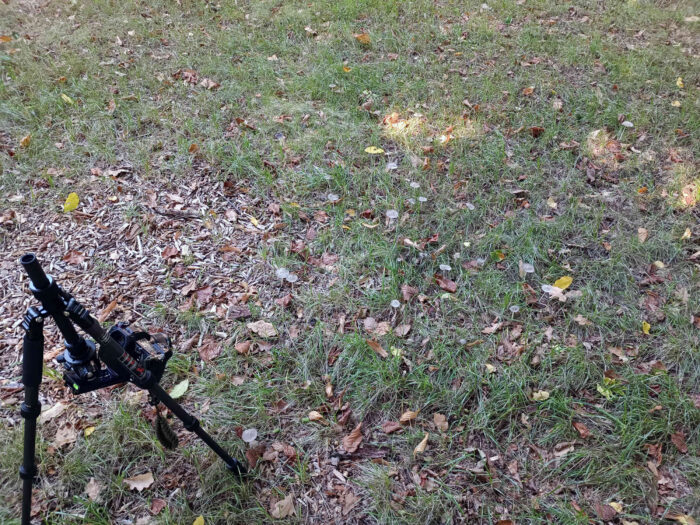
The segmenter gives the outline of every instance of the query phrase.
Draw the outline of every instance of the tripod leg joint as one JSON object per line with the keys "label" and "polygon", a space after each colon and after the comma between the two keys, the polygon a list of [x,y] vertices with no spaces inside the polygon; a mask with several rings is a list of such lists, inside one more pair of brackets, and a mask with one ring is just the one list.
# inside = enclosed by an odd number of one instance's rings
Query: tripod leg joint
{"label": "tripod leg joint", "polygon": [[28,404],[25,402],[21,403],[20,412],[21,416],[26,419],[36,419],[41,413],[41,404],[38,400],[35,404]]}
{"label": "tripod leg joint", "polygon": [[23,464],[19,470],[20,478],[24,480],[28,479],[33,480],[38,473],[37,467],[34,464],[27,468]]}
{"label": "tripod leg joint", "polygon": [[185,429],[191,432],[195,432],[201,427],[200,423],[198,419],[194,417],[191,417],[189,421],[183,421],[183,425]]}

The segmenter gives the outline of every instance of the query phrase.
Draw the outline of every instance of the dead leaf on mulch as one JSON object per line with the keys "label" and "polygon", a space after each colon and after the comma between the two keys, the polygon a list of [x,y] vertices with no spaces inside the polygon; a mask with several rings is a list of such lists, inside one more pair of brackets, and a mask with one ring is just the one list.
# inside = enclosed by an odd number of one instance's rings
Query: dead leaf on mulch
{"label": "dead leaf on mulch", "polygon": [[581,437],[585,439],[591,436],[591,433],[587,426],[583,423],[579,422],[573,422],[572,425],[574,427]]}
{"label": "dead leaf on mulch", "polygon": [[392,421],[387,421],[382,424],[382,429],[384,433],[389,434],[402,430],[403,427],[400,423]]}
{"label": "dead leaf on mulch", "polygon": [[293,494],[290,493],[283,499],[279,501],[271,501],[270,509],[270,513],[273,518],[278,519],[282,519],[292,515],[295,513],[294,501]]}
{"label": "dead leaf on mulch", "polygon": [[343,438],[342,443],[344,448],[348,453],[352,453],[356,451],[361,443],[363,439],[362,430],[362,422],[360,422],[348,435]]}
{"label": "dead leaf on mulch", "polygon": [[426,450],[429,438],[429,433],[425,432],[425,436],[421,442],[415,447],[414,452],[414,456],[421,454]]}
{"label": "dead leaf on mulch", "polygon": [[85,492],[88,496],[91,501],[98,501],[102,487],[97,480],[93,477],[91,477],[85,488]]}
{"label": "dead leaf on mulch", "polygon": [[131,478],[127,478],[123,480],[124,484],[131,490],[135,490],[139,492],[145,489],[150,487],[154,482],[153,474],[150,472],[138,475]]}
{"label": "dead leaf on mulch", "polygon": [[220,355],[222,350],[221,344],[216,341],[213,337],[208,337],[204,339],[202,345],[198,349],[199,354],[203,361],[209,362]]}
{"label": "dead leaf on mulch", "polygon": [[418,295],[419,291],[418,289],[407,284],[403,284],[401,287],[401,293],[402,297],[405,302],[411,302],[412,298]]}
{"label": "dead leaf on mulch", "polygon": [[78,265],[85,261],[85,256],[83,253],[76,250],[70,250],[62,259],[70,264],[74,265]]}
{"label": "dead leaf on mulch", "polygon": [[680,452],[684,454],[688,452],[688,448],[685,439],[684,432],[677,432],[671,435],[671,440],[676,447]]}
{"label": "dead leaf on mulch", "polygon": [[167,502],[160,498],[156,498],[152,500],[149,511],[153,515],[157,515],[167,506]]}
{"label": "dead leaf on mulch", "polygon": [[457,289],[456,283],[448,278],[443,276],[439,274],[435,274],[434,277],[436,282],[440,288],[450,293],[455,293]]}
{"label": "dead leaf on mulch", "polygon": [[261,320],[245,324],[248,329],[260,336],[264,338],[269,338],[276,337],[278,333],[275,327],[271,323]]}
{"label": "dead leaf on mulch", "polygon": [[409,410],[404,412],[401,416],[399,420],[401,424],[407,424],[416,419],[417,415],[418,415],[419,411],[415,411]]}
{"label": "dead leaf on mulch", "polygon": [[439,413],[434,413],[433,420],[435,425],[437,429],[443,432],[447,431],[449,427],[446,416]]}

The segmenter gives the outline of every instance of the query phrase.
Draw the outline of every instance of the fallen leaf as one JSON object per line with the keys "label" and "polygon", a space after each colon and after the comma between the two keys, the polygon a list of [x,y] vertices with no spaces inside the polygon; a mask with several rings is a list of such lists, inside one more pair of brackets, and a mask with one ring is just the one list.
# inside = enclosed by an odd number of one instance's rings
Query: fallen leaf
{"label": "fallen leaf", "polygon": [[552,285],[562,290],[566,290],[571,284],[573,282],[573,278],[570,276],[564,276],[560,278]]}
{"label": "fallen leaf", "polygon": [[53,446],[58,449],[66,445],[74,443],[77,439],[78,431],[70,424],[68,424],[60,428],[59,428],[54,437]]}
{"label": "fallen leaf", "polygon": [[54,405],[50,408],[42,412],[38,419],[41,424],[45,423],[53,419],[58,416],[64,412],[68,405],[65,404],[59,401]]}
{"label": "fallen leaf", "polygon": [[667,514],[666,518],[677,522],[682,524],[680,525],[696,525],[696,521],[692,516],[684,514],[677,514]]}
{"label": "fallen leaf", "polygon": [[185,379],[173,387],[171,391],[170,390],[170,395],[173,399],[177,399],[183,396],[187,390],[189,386],[189,380]]}
{"label": "fallen leaf", "polygon": [[528,86],[530,87],[523,88],[522,93],[525,96],[531,96],[534,92],[534,86]]}
{"label": "fallen leaf", "polygon": [[198,348],[198,352],[202,360],[206,362],[210,362],[221,354],[222,348],[220,344],[214,339],[209,337],[203,341],[202,345]]}
{"label": "fallen leaf", "polygon": [[593,323],[585,317],[580,314],[578,314],[575,318],[574,316],[574,321],[578,323],[581,327],[582,326],[592,325]]}
{"label": "fallen leaf", "polygon": [[118,304],[117,299],[114,299],[101,311],[97,318],[100,323],[104,323],[111,313],[114,311]]}
{"label": "fallen leaf", "polygon": [[21,138],[20,142],[20,146],[24,148],[28,147],[30,145],[31,141],[31,134],[27,134],[27,135]]}
{"label": "fallen leaf", "polygon": [[199,147],[198,144],[194,143],[193,143],[189,145],[188,151],[190,154],[194,154],[198,152],[199,151]]}
{"label": "fallen leaf", "polygon": [[417,415],[418,415],[419,411],[413,411],[409,410],[404,412],[401,416],[399,420],[401,424],[406,424],[416,419]]}
{"label": "fallen leaf", "polygon": [[638,229],[637,235],[639,243],[642,244],[647,240],[649,234],[647,229],[640,227]]}
{"label": "fallen leaf", "polygon": [[676,447],[680,452],[684,454],[688,452],[688,448],[685,440],[685,436],[683,432],[676,432],[671,435],[671,440]]}
{"label": "fallen leaf", "polygon": [[87,426],[83,431],[84,436],[87,437],[88,437],[93,434],[96,429],[96,427],[94,426]]}
{"label": "fallen leaf", "polygon": [[251,345],[251,341],[244,341],[235,344],[234,347],[237,352],[238,353],[242,355],[246,355],[249,353]]}
{"label": "fallen leaf", "polygon": [[495,333],[502,329],[503,325],[503,322],[495,322],[490,326],[483,329],[482,330],[482,334],[490,335]]}
{"label": "fallen leaf", "polygon": [[370,147],[366,147],[364,151],[369,154],[380,154],[384,153],[384,149],[374,146],[368,146]]}
{"label": "fallen leaf", "polygon": [[68,104],[74,104],[74,102],[72,98],[67,95],[63,93],[62,92],[60,96],[62,100]]}
{"label": "fallen leaf", "polygon": [[276,519],[282,519],[295,514],[294,499],[291,493],[283,499],[279,501],[274,502],[271,506],[270,511],[271,516]]}
{"label": "fallen leaf", "polygon": [[264,338],[269,338],[276,337],[278,333],[275,327],[271,323],[261,320],[255,322],[247,323],[246,326],[253,332]]}
{"label": "fallen leaf", "polygon": [[131,490],[135,490],[139,492],[150,487],[154,482],[153,474],[150,472],[138,475],[131,478],[127,478],[123,480],[124,484]]}
{"label": "fallen leaf", "polygon": [[549,208],[554,209],[555,209],[558,207],[558,203],[554,200],[554,198],[550,196],[547,200],[547,204]]}
{"label": "fallen leaf", "polygon": [[62,260],[71,264],[76,265],[80,264],[86,260],[84,254],[76,250],[70,250],[67,254],[63,256]]}
{"label": "fallen leaf", "polygon": [[323,416],[320,412],[316,411],[311,411],[308,413],[308,417],[310,421],[323,421],[325,420]]}
{"label": "fallen leaf", "polygon": [[364,45],[368,45],[371,43],[371,39],[369,34],[365,33],[361,33],[357,34],[353,34],[353,35],[358,42]]}
{"label": "fallen leaf", "polygon": [[167,502],[160,498],[154,498],[151,503],[149,511],[153,515],[157,515],[167,506]]}
{"label": "fallen leaf", "polygon": [[174,257],[178,255],[179,251],[177,247],[173,245],[170,245],[165,247],[161,253],[161,256],[166,259]]}
{"label": "fallen leaf", "polygon": [[433,420],[435,425],[437,429],[443,432],[447,431],[449,427],[446,416],[436,412],[433,416]]}
{"label": "fallen leaf", "polygon": [[371,349],[381,357],[383,358],[387,358],[389,354],[387,352],[381,345],[378,341],[370,339],[365,339],[366,342]]}
{"label": "fallen leaf", "polygon": [[403,284],[401,287],[401,293],[402,297],[405,302],[410,302],[414,296],[415,296],[419,293],[418,289],[407,284]]}
{"label": "fallen leaf", "polygon": [[572,424],[581,437],[585,439],[591,436],[591,433],[587,426],[583,423],[579,422],[573,422]]}
{"label": "fallen leaf", "polygon": [[537,126],[533,126],[528,129],[528,130],[532,137],[537,138],[543,134],[545,130],[543,127]]}
{"label": "fallen leaf", "polygon": [[623,511],[623,504],[619,502],[610,502],[609,505],[618,513],[624,512]]}
{"label": "fallen leaf", "polygon": [[414,453],[413,451],[414,456],[424,453],[427,447],[428,442],[429,438],[429,434],[427,431],[422,441],[414,448]]}
{"label": "fallen leaf", "polygon": [[63,209],[64,212],[70,212],[76,210],[80,202],[79,196],[75,192],[71,192],[68,196],[64,204]]}
{"label": "fallen leaf", "polygon": [[0,43],[6,43],[12,41],[12,37],[9,35],[0,35]]}
{"label": "fallen leaf", "polygon": [[345,450],[349,453],[354,453],[358,448],[363,439],[362,430],[362,422],[360,422],[348,435],[343,438],[342,443]]}
{"label": "fallen leaf", "polygon": [[550,398],[550,393],[547,391],[543,390],[539,390],[534,392],[533,391],[532,398],[534,401],[544,401]]}
{"label": "fallen leaf", "polygon": [[602,504],[596,501],[595,506],[595,510],[597,515],[601,520],[605,521],[609,521],[613,519],[618,512],[611,506],[606,504]]}
{"label": "fallen leaf", "polygon": [[201,515],[194,520],[192,525],[205,525],[205,521],[203,516]]}
{"label": "fallen leaf", "polygon": [[650,330],[651,326],[647,321],[643,321],[642,324],[642,332],[646,335],[650,335]]}
{"label": "fallen leaf", "polygon": [[85,488],[85,492],[88,496],[91,501],[98,501],[99,497],[102,487],[97,481],[94,477],[91,477]]}
{"label": "fallen leaf", "polygon": [[679,76],[676,81],[676,84],[678,88],[683,89],[684,87],[684,83],[682,77]]}
{"label": "fallen leaf", "polygon": [[382,424],[382,431],[387,434],[392,434],[390,433],[396,432],[402,429],[402,427],[400,423],[392,421],[387,421]]}
{"label": "fallen leaf", "polygon": [[439,287],[444,290],[450,293],[455,293],[457,289],[457,286],[455,282],[439,274],[435,274],[434,278]]}
{"label": "fallen leaf", "polygon": [[404,337],[409,333],[411,329],[411,325],[409,324],[403,324],[394,328],[394,334],[398,337]]}

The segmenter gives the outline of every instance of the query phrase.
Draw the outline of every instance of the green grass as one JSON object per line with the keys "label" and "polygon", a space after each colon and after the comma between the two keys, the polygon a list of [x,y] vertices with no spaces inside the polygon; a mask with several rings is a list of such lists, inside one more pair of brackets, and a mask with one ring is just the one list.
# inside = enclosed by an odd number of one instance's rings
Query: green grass
{"label": "green grass", "polygon": [[[202,445],[190,439],[173,453],[159,446],[138,404],[126,402],[124,387],[74,401],[66,416],[97,427],[92,435],[56,452],[50,446],[61,419],[41,427],[37,496],[46,523],[103,523],[146,516],[153,497],[169,502],[154,521],[189,524],[201,513],[208,523],[269,523],[270,501],[294,493],[297,522],[455,523],[459,522],[586,523],[599,503],[621,502],[620,519],[647,523],[678,513],[698,516],[700,429],[700,333],[692,318],[700,313],[698,131],[697,24],[692,2],[493,2],[363,1],[175,3],[96,2],[0,4],[0,33],[13,39],[0,45],[0,177],[2,209],[16,212],[0,227],[3,281],[10,283],[5,315],[21,316],[23,292],[14,257],[44,242],[40,257],[95,311],[120,295],[128,318],[173,334],[177,349],[163,382],[167,388],[189,377],[185,403],[226,446],[242,457],[245,447],[235,428],[257,428],[264,446],[277,441],[293,445],[297,458],[262,463],[245,483],[237,483]],[[253,318],[272,321],[282,336],[241,356],[233,344],[254,338],[243,321],[223,318],[177,293],[192,280],[221,292],[220,304],[248,292]],[[21,434],[17,394],[1,407],[2,521],[16,517]],[[387,449],[382,462],[337,459],[342,438],[362,420],[365,444]],[[407,337],[368,335],[363,328],[366,316],[397,325],[412,324]],[[222,354],[204,365],[195,351],[199,333],[221,334]],[[540,289],[569,274],[580,296],[561,303]],[[363,502],[346,515],[339,514],[343,504],[336,468]],[[326,376],[354,414],[345,428],[338,428],[338,400],[325,396]],[[127,491],[122,479],[151,470],[157,482],[141,493]],[[385,435],[380,424],[419,409],[417,420],[398,434]],[[61,214],[60,207],[70,191],[78,192],[88,219]],[[173,193],[185,197],[186,220],[159,215]],[[213,91],[174,78],[182,68],[221,84]],[[648,468],[648,444],[662,444],[661,485]],[[15,352],[3,356],[3,379],[12,384],[22,376]],[[64,247],[88,253],[86,270],[63,264]],[[331,268],[321,268],[292,246],[303,240],[310,256],[338,255]],[[47,406],[65,396],[58,380],[44,379]],[[164,246],[177,242],[190,248],[168,263],[160,257]],[[103,488],[99,504],[86,498],[84,487],[94,477]],[[443,272],[458,285],[453,295],[435,285],[434,274]],[[300,275],[294,286],[283,285],[274,273],[281,266]],[[598,391],[607,371],[617,375],[610,400]],[[229,243],[243,248],[245,254],[224,260],[219,248]],[[382,359],[365,344],[371,336],[392,354]],[[441,434],[432,423],[435,412],[448,416],[449,429]],[[681,453],[671,442],[675,432],[684,432],[689,452]],[[418,243],[438,234],[438,241],[418,250],[404,244],[404,237]],[[109,178],[107,169],[132,165],[132,175]],[[400,298],[404,283],[422,294],[408,303]],[[412,450],[430,431],[428,450],[416,459]],[[238,213],[237,229],[222,224],[227,208]],[[311,410],[324,412],[330,426],[307,421]],[[607,135],[600,152],[590,138],[596,129]],[[384,117],[396,112],[406,125],[382,125]],[[253,235],[250,217],[274,229]],[[644,284],[656,260],[662,281]],[[291,291],[294,301],[286,310],[273,302]],[[539,306],[530,306],[523,282],[534,288]],[[592,436],[582,439],[571,423],[584,422]],[[481,333],[496,321],[511,323],[495,334]],[[519,260],[534,265],[535,273],[520,277]],[[628,361],[617,360],[610,347],[627,349]],[[512,344],[506,337],[519,324],[523,334]],[[574,441],[574,450],[558,457],[561,444]],[[372,39],[364,46],[352,36],[363,31]],[[537,390],[549,391],[549,400],[532,401]],[[384,156],[364,153],[367,146],[382,147]],[[178,353],[177,346],[193,337],[195,345]],[[387,210],[398,210],[399,220],[385,221]],[[648,229],[648,240],[639,242],[637,228]],[[490,460],[480,470],[478,449]]]}

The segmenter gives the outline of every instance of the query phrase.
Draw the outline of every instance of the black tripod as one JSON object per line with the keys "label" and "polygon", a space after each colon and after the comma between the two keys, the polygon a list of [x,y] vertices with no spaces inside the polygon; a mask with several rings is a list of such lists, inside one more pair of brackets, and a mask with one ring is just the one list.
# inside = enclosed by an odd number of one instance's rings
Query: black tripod
{"label": "black tripod", "polygon": [[[35,462],[35,443],[37,419],[42,410],[38,397],[42,376],[44,344],[43,323],[48,316],[52,317],[65,339],[65,351],[58,359],[65,366],[64,379],[67,387],[76,395],[115,384],[129,381],[149,392],[152,405],[162,403],[183,422],[184,427],[198,436],[226,463],[228,469],[239,477],[246,472],[246,468],[219,446],[209,434],[201,428],[199,421],[182,408],[159,384],[167,362],[172,354],[168,339],[160,334],[151,335],[144,332],[133,332],[124,324],[117,324],[107,332],[91,314],[68,293],[59,287],[53,278],[45,274],[34,254],[28,253],[19,259],[31,281],[30,288],[34,296],[42,305],[41,309],[30,306],[21,325],[25,331],[23,343],[23,381],[25,398],[20,412],[25,421],[23,464],[20,468],[20,476],[23,481],[22,524],[29,525],[33,481],[37,473]],[[73,323],[93,338],[98,346],[78,334]]]}

